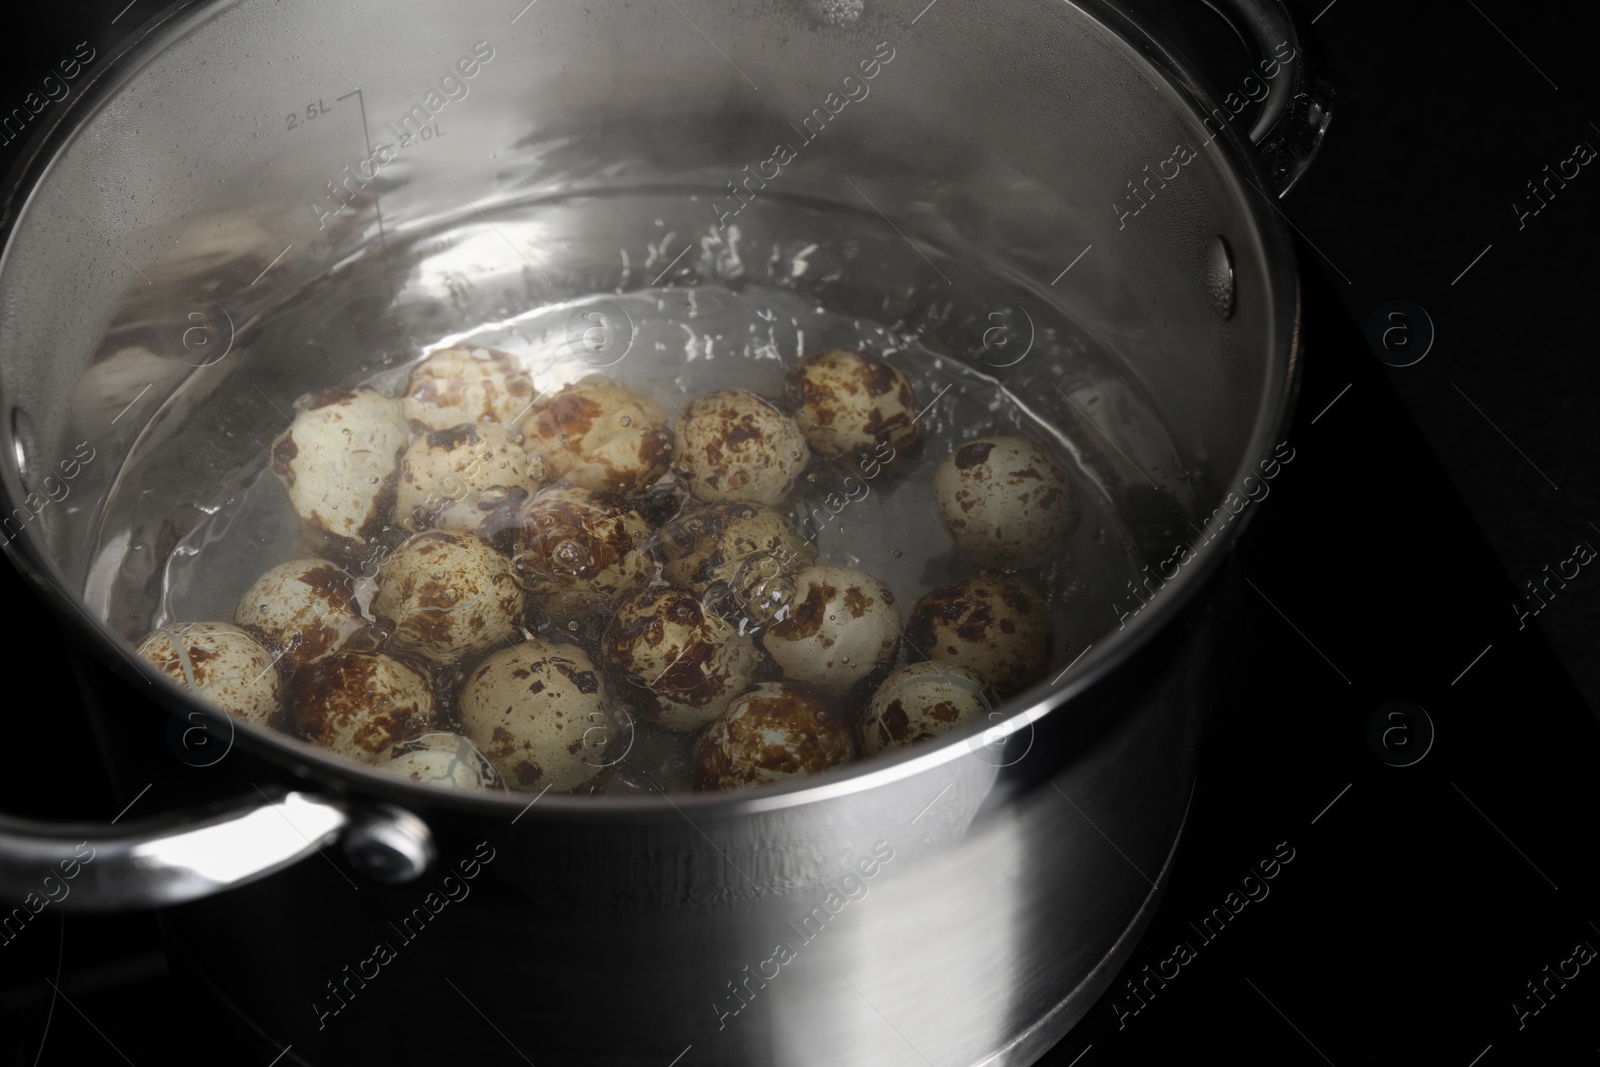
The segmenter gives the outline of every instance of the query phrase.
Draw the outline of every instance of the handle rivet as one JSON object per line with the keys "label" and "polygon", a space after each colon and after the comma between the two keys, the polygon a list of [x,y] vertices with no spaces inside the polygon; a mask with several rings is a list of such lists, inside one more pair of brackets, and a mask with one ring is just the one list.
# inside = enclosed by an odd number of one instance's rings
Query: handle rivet
{"label": "handle rivet", "polygon": [[400,884],[412,881],[421,876],[433,862],[436,852],[431,833],[425,823],[410,813],[397,808],[385,806],[359,812],[342,838],[346,858],[357,871],[377,881],[389,884]]}

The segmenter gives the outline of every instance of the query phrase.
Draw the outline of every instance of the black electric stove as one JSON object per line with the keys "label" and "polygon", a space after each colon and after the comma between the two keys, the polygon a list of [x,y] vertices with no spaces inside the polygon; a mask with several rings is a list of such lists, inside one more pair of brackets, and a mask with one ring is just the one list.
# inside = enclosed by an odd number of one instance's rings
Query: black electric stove
{"label": "black electric stove", "polygon": [[[1598,578],[1555,579],[1570,614],[1522,617],[1510,606],[1550,573],[1528,562],[1512,521],[1548,523],[1559,549],[1542,561],[1556,571],[1583,539],[1593,487],[1568,484],[1568,498],[1546,494],[1538,478],[1578,479],[1594,465],[1568,461],[1566,474],[1537,467],[1522,447],[1594,454],[1569,400],[1583,382],[1493,385],[1487,337],[1503,338],[1515,309],[1565,307],[1571,268],[1597,280],[1571,227],[1593,229],[1594,209],[1576,188],[1564,204],[1567,246],[1516,244],[1515,217],[1493,215],[1518,188],[1495,173],[1437,171],[1433,202],[1406,186],[1407,217],[1383,217],[1385,190],[1370,171],[1410,183],[1404,164],[1371,155],[1391,135],[1398,154],[1435,159],[1452,126],[1483,140],[1516,125],[1519,144],[1564,132],[1587,90],[1533,15],[1501,3],[1393,11],[1359,0],[1294,4],[1319,31],[1353,115],[1342,114],[1323,159],[1283,208],[1302,236],[1306,362],[1298,413],[1287,437],[1296,451],[1230,563],[1244,631],[1226,647],[1191,816],[1170,884],[1144,938],[1110,991],[1042,1062],[1052,1067],[1204,1061],[1318,1065],[1570,1063],[1600,1058],[1600,895],[1592,858],[1600,729],[1568,671],[1591,676],[1569,649],[1593,641]],[[266,1061],[168,961],[154,916],[90,918],[47,909],[0,949],[0,1065]],[[77,691],[65,635],[32,619],[32,597],[10,566],[2,568],[0,598],[13,618],[0,810],[55,819],[106,820],[131,802],[157,810],[164,798],[112,792],[100,770],[82,704],[121,696]],[[1371,314],[1394,298],[1431,306],[1442,339],[1422,363],[1398,368],[1379,361],[1367,337]],[[1487,106],[1475,116],[1433,79],[1480,56],[1524,111]],[[94,23],[97,42],[113,41],[119,1],[75,7],[49,35],[63,39]],[[1432,130],[1372,101],[1400,86],[1433,94]],[[1420,382],[1449,383],[1474,406],[1451,423]],[[1544,317],[1528,330],[1595,348],[1574,323]],[[1442,17],[1455,27],[1430,39],[1415,32]],[[1545,44],[1548,75],[1519,46]],[[1367,234],[1366,255],[1351,255],[1353,231]],[[1545,397],[1549,418],[1527,411]]]}

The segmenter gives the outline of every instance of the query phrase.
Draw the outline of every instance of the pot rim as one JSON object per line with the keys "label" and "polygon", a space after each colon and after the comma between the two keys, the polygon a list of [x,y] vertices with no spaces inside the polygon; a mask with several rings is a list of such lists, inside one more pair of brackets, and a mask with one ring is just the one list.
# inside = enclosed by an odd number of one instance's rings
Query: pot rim
{"label": "pot rim", "polygon": [[[1184,566],[1153,613],[1090,644],[1066,669],[998,706],[1015,709],[994,723],[974,723],[947,736],[796,781],[729,792],[625,796],[470,792],[423,785],[348,759],[281,732],[240,721],[204,703],[132,655],[126,643],[84,612],[80,599],[65,593],[58,567],[37,545],[30,527],[4,548],[68,629],[85,638],[96,656],[120,677],[145,681],[173,719],[203,722],[209,734],[243,745],[244,750],[324,788],[461,813],[536,818],[658,819],[696,815],[733,818],[789,809],[841,798],[919,776],[981,750],[974,744],[986,736],[1004,739],[1027,730],[1046,715],[1080,698],[1143,649],[1188,606],[1220,568],[1256,512],[1247,508],[1217,540],[1223,543],[1194,566]],[[1288,426],[1301,379],[1301,288],[1294,249],[1265,192],[1268,182],[1246,137],[1232,123],[1209,141],[1223,156],[1218,172],[1232,187],[1268,264],[1268,320],[1283,336],[1268,356],[1264,374],[1267,384],[1243,460],[1222,485],[1235,486]],[[107,52],[105,62],[79,88],[79,92],[33,132],[6,179],[0,209],[0,278],[4,279],[13,230],[54,165],[83,124],[167,42],[239,0],[179,0]],[[1174,108],[1200,129],[1205,91],[1159,34],[1105,0],[1060,0],[1120,49],[1131,66],[1157,82]],[[11,510],[12,496],[0,478],[0,514]]]}

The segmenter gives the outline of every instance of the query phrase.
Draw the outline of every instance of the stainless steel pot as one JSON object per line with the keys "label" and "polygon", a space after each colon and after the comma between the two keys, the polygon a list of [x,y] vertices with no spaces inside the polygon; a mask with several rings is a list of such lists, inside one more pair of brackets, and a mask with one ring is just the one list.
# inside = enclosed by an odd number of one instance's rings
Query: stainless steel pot
{"label": "stainless steel pot", "polygon": [[[286,1062],[432,1062],[482,1054],[605,1063],[1028,1063],[1072,1026],[1131,950],[1160,890],[1187,808],[1213,623],[1206,589],[1250,515],[1212,522],[1279,442],[1296,380],[1298,305],[1294,260],[1273,204],[1310,162],[1327,122],[1327,96],[1282,8],[1265,0],[1220,4],[1262,54],[1218,100],[1134,20],[1102,0],[1006,4],[683,0],[607,11],[544,3],[490,12],[441,6],[237,1],[176,5],[88,73],[7,186],[0,322],[6,550],[99,659],[174,718],[98,706],[96,719],[117,777],[237,801],[113,826],[61,828],[0,820],[2,898],[19,901],[92,847],[63,908],[162,907],[172,949],[255,1027],[265,1059],[292,1043]],[[667,210],[719,234],[700,250],[724,279],[756,267],[766,234],[740,190],[786,123],[803,144],[770,199],[851,210],[909,236],[815,280],[828,301],[922,320],[928,337],[1059,429],[1065,446],[1091,457],[1147,560],[1167,559],[1177,537],[1193,550],[1143,609],[981,728],[808,784],[743,796],[529,797],[439,793],[341,762],[296,741],[218,717],[130,657],[130,642],[155,616],[161,560],[203,517],[209,485],[221,485],[281,427],[270,408],[343,368],[520,308],[640,287],[665,263],[649,215]],[[1070,389],[1049,352],[998,360],[984,344],[995,267],[1103,343],[1110,360],[1076,363]],[[551,204],[498,265],[469,277],[448,236],[514,202]],[[252,345],[252,326],[306,291],[344,294],[321,346]],[[1257,92],[1266,102],[1248,139],[1234,119]],[[346,862],[296,864],[340,840]]]}

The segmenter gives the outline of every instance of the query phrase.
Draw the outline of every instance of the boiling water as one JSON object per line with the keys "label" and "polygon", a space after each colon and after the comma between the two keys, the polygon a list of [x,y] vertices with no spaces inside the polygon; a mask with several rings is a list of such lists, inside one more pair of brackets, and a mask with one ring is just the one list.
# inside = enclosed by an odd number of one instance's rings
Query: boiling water
{"label": "boiling water", "polygon": [[[914,465],[857,481],[848,497],[815,459],[792,504],[797,522],[809,516],[821,560],[859,568],[889,585],[905,616],[921,594],[981,569],[955,550],[940,521],[932,492],[933,471],[960,440],[1013,432],[1046,444],[1076,479],[1083,507],[1078,531],[1050,562],[1015,574],[1047,598],[1056,628],[1054,677],[1115,623],[1152,545],[1172,544],[1181,523],[1129,524],[1113,503],[1128,492],[1100,451],[1101,431],[1081,425],[1104,400],[1146,441],[1166,440],[1121,368],[1047,295],[992,268],[931,259],[874,215],[773,197],[755,225],[714,230],[696,196],[634,194],[625,201],[646,239],[601,249],[621,199],[586,197],[519,205],[386,245],[293,294],[240,330],[241,367],[201,405],[197,397],[184,429],[134,451],[119,481],[123,494],[165,482],[199,450],[223,448],[234,460],[213,460],[217,484],[191,510],[144,507],[161,520],[133,521],[125,563],[165,542],[146,568],[125,564],[111,606],[139,630],[197,620],[230,620],[241,594],[261,573],[312,548],[267,460],[271,438],[289,424],[294,396],[321,386],[364,382],[398,396],[410,367],[433,347],[466,342],[500,348],[521,357],[545,395],[588,374],[603,373],[658,401],[673,420],[692,397],[716,388],[741,387],[780,399],[785,372],[802,357],[836,347],[880,355],[907,373],[918,392],[925,446]],[[623,720],[592,789],[616,792],[687,787],[690,739]],[[248,403],[254,415],[229,422],[228,443],[205,439],[204,407]],[[448,718],[448,676],[438,678]],[[384,540],[390,547],[405,535],[396,528]],[[1159,475],[1186,477],[1178,463]]]}

